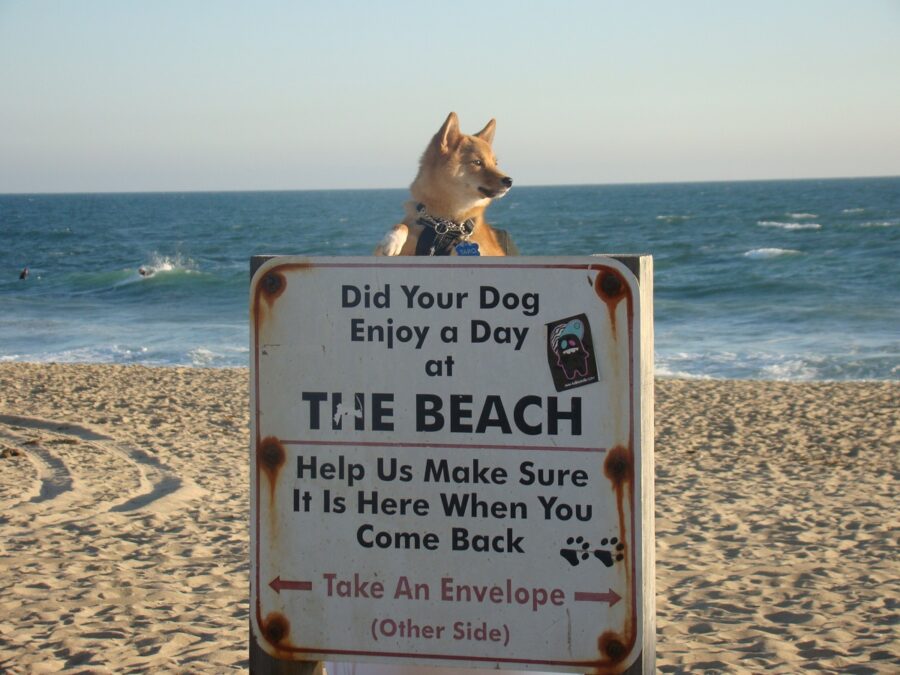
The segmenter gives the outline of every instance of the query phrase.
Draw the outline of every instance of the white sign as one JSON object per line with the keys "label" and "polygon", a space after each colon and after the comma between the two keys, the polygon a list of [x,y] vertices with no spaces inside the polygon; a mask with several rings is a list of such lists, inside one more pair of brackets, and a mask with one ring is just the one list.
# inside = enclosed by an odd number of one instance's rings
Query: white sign
{"label": "white sign", "polygon": [[625,266],[609,258],[277,258],[265,262],[251,283],[251,614],[255,638],[269,654],[280,659],[394,662],[583,672],[625,668],[642,652],[646,544],[642,524],[644,427],[642,412],[642,308],[637,280]]}

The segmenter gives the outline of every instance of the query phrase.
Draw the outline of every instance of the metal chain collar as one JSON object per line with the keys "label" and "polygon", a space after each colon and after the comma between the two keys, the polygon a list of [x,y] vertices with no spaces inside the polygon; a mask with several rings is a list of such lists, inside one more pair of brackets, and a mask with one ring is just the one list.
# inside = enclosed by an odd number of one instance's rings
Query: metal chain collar
{"label": "metal chain collar", "polygon": [[420,203],[416,207],[418,217],[416,223],[434,232],[433,240],[429,242],[428,255],[447,255],[451,247],[459,241],[468,241],[475,227],[475,222],[471,218],[461,223],[447,219],[436,217],[427,213],[425,205]]}

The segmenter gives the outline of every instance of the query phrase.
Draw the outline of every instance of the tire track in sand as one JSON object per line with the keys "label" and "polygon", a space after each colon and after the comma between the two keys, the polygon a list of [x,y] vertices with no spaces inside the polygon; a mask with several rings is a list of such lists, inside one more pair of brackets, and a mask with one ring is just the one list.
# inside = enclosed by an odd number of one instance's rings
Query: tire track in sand
{"label": "tire track in sand", "polygon": [[21,513],[55,522],[96,516],[100,513],[137,511],[163,501],[194,499],[203,491],[193,482],[180,476],[149,452],[126,444],[117,443],[111,437],[79,424],[15,415],[0,415],[0,437],[5,438],[19,454],[24,454],[35,467],[38,484],[27,488],[7,506],[27,502]]}

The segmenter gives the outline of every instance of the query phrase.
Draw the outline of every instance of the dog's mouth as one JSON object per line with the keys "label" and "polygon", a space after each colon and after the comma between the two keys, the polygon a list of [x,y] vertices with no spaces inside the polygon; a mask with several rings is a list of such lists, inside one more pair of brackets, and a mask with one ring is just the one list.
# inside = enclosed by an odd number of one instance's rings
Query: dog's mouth
{"label": "dog's mouth", "polygon": [[506,187],[501,188],[498,190],[492,190],[482,186],[478,187],[478,191],[486,197],[491,199],[500,198],[504,196],[510,189]]}

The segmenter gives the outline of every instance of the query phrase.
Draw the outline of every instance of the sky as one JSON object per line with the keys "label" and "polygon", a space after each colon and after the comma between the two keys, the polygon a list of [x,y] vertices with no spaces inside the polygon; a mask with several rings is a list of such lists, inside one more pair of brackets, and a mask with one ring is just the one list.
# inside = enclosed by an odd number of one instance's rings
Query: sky
{"label": "sky", "polygon": [[588,184],[900,175],[900,0],[608,1],[458,0],[454,2],[359,1],[87,0],[0,0],[0,193],[379,188],[405,187],[413,180],[421,153],[450,111],[458,112],[463,131],[474,134],[491,118],[498,120],[494,147],[503,169],[521,185]]}

